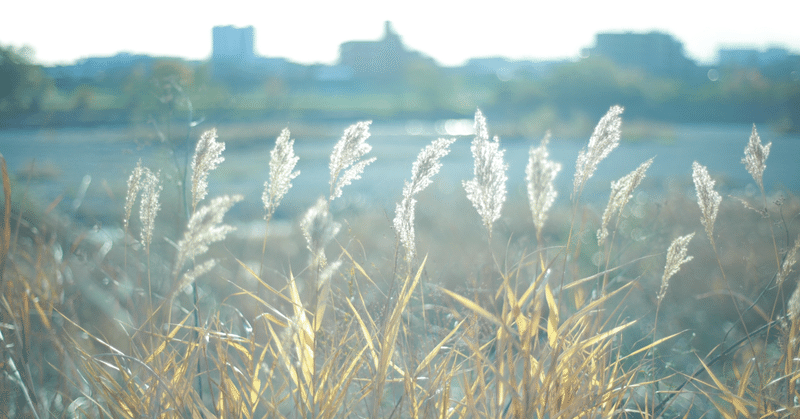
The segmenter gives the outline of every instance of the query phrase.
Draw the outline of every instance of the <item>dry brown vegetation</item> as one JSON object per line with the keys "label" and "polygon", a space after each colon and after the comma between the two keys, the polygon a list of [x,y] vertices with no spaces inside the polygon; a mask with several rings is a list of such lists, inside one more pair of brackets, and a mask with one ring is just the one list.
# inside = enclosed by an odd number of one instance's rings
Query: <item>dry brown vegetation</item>
{"label": "dry brown vegetation", "polygon": [[[32,217],[2,161],[3,200],[0,242],[0,417],[221,418],[287,417],[535,418],[622,417],[788,418],[800,416],[800,294],[796,290],[800,200],[788,193],[767,194],[760,180],[770,148],[761,146],[755,128],[743,161],[759,187],[760,196],[720,197],[710,176],[698,162],[694,169],[697,194],[669,190],[664,201],[633,199],[649,163],[614,183],[606,210],[581,203],[581,189],[619,140],[621,107],[613,107],[600,123],[577,165],[570,206],[553,211],[552,181],[562,167],[548,160],[547,140],[531,152],[529,199],[506,201],[503,155],[498,138],[490,141],[485,120],[476,116],[475,179],[464,183],[470,201],[436,203],[428,186],[453,140],[435,142],[417,158],[394,222],[381,214],[331,214],[330,204],[369,166],[369,122],[350,126],[332,152],[330,194],[294,220],[303,234],[279,235],[272,214],[297,174],[289,131],[282,132],[269,166],[276,170],[265,185],[265,237],[235,233],[223,216],[242,196],[205,198],[207,173],[225,160],[215,132],[206,133],[190,168],[133,169],[121,229],[79,232],[66,229],[48,209]],[[164,180],[182,172],[189,190],[163,188],[171,209],[183,202],[181,213],[164,216],[158,203]],[[130,215],[139,200],[140,220]]]}

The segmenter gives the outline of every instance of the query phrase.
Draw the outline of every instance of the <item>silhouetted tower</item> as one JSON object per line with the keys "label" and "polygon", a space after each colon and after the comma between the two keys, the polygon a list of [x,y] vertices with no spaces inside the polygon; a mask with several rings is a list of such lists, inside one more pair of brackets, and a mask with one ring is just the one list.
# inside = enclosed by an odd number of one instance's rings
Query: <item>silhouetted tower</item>
{"label": "silhouetted tower", "polygon": [[212,60],[218,62],[245,63],[252,61],[254,57],[254,28],[250,26],[242,28],[237,28],[233,26],[217,26],[213,28],[213,45]]}

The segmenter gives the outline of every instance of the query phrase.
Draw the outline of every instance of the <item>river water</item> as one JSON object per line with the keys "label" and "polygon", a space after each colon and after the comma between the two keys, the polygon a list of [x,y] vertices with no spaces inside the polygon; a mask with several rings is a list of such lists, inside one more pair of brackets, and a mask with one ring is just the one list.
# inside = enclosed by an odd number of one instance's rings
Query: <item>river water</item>
{"label": "river water", "polygon": [[[185,148],[174,149],[141,135],[141,130],[117,127],[0,130],[0,150],[17,185],[25,185],[26,194],[45,206],[60,199],[56,206],[62,213],[88,218],[85,222],[117,223],[124,200],[125,182],[139,158],[148,167],[184,162]],[[600,165],[584,191],[583,200],[605,202],[608,198],[609,182],[624,176],[650,157],[656,157],[641,188],[656,197],[670,188],[692,189],[691,166],[695,160],[706,166],[722,192],[755,193],[754,182],[740,162],[752,128],[748,125],[674,125],[668,138],[639,139],[635,142],[627,141],[623,124],[622,144]],[[445,126],[444,121],[376,122],[372,125],[370,143],[377,161],[367,168],[362,179],[345,188],[338,205],[379,209],[393,215],[394,205],[400,198],[404,180],[410,177],[412,164],[420,150],[439,136],[451,137],[472,122],[463,120]],[[246,198],[233,213],[234,218],[255,219],[262,215],[261,193],[269,172],[269,153],[279,132],[260,133],[263,140],[227,141],[225,160],[209,178],[210,196],[228,193],[242,193]],[[329,154],[349,122],[345,122],[327,135],[296,136],[295,151],[300,158],[297,168],[302,174],[293,181],[294,186],[283,202],[278,217],[294,217],[329,190]],[[796,193],[800,188],[800,136],[778,134],[765,127],[758,127],[763,143],[773,142],[764,177],[767,191],[786,190]],[[462,181],[472,177],[471,135],[460,135],[443,162],[444,167],[433,181],[444,198],[463,199]],[[529,148],[539,143],[540,138],[501,138],[501,147],[507,150],[509,199],[526,199],[524,181]],[[560,203],[569,200],[576,157],[589,139],[583,138],[553,138],[549,146],[551,158],[564,166],[556,179]],[[220,127],[218,141],[226,141],[226,128]],[[193,140],[209,127],[194,128]]]}

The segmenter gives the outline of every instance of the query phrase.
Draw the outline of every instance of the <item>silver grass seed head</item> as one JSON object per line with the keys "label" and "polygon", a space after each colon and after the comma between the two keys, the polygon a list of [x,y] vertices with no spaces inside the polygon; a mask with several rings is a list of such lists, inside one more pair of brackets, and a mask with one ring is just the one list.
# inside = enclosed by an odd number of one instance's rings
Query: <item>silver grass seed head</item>
{"label": "silver grass seed head", "polygon": [[713,230],[714,224],[722,198],[721,195],[714,190],[715,181],[709,175],[706,167],[701,165],[696,160],[693,164],[693,181],[695,185],[698,200],[698,204],[701,210],[701,221],[705,228],[709,240],[713,243]]}
{"label": "silver grass seed head", "polygon": [[[359,160],[373,148],[365,141],[370,137],[369,128],[371,121],[364,121],[352,125],[345,130],[344,134],[334,147],[330,160],[329,166],[331,175],[330,184],[331,187],[329,200],[332,201],[341,196],[343,187],[349,185],[354,180],[360,179],[362,173],[366,166],[375,161],[374,157],[367,160]],[[345,172],[341,173],[343,169]]]}
{"label": "silver grass seed head", "polygon": [[269,180],[264,185],[264,191],[262,195],[262,200],[265,207],[265,218],[269,218],[274,213],[283,197],[289,190],[292,186],[291,181],[301,173],[298,171],[292,172],[299,159],[294,153],[293,146],[294,140],[290,139],[290,131],[285,128],[277,139],[275,146],[271,152]]}
{"label": "silver grass seed head", "polygon": [[800,320],[800,284],[797,285],[792,295],[787,304],[787,315],[790,321],[795,322]]}
{"label": "silver grass seed head", "polygon": [[177,276],[178,272],[182,269],[185,263],[206,252],[210,244],[216,242],[224,240],[227,234],[236,228],[222,223],[224,216],[233,205],[243,199],[242,195],[225,196],[213,198],[210,203],[197,209],[190,218],[184,237],[178,243],[178,255],[174,269],[173,276]]}
{"label": "silver grass seed head", "polygon": [[142,224],[142,229],[141,233],[142,241],[148,249],[152,240],[152,236],[157,212],[160,208],[159,199],[160,192],[164,188],[160,182],[160,171],[154,174],[150,170],[145,168],[142,181],[142,196],[140,204],[140,220]]}
{"label": "silver grass seed head", "polygon": [[614,214],[619,215],[627,204],[632,196],[633,192],[643,179],[647,170],[655,158],[651,158],[643,163],[635,170],[616,181],[611,181],[611,192],[608,203],[603,215],[601,226],[597,233],[598,241],[598,245],[602,246],[606,239],[609,233],[607,228]]}
{"label": "silver grass seed head", "polygon": [[183,290],[185,293],[191,290],[190,286],[195,282],[197,278],[213,269],[216,265],[217,261],[214,259],[209,259],[195,266],[187,271],[182,275],[176,288],[178,290]]}
{"label": "silver grass seed head", "polygon": [[664,272],[661,283],[661,287],[657,297],[660,302],[663,299],[667,290],[670,278],[675,275],[683,264],[693,259],[693,256],[687,256],[689,242],[691,241],[695,234],[696,233],[691,233],[691,234],[679,237],[674,240],[668,248]]}
{"label": "silver grass seed head", "polygon": [[140,180],[146,168],[143,168],[141,159],[139,159],[127,182],[127,187],[128,185],[124,210],[125,215],[123,219],[123,227],[127,230],[130,220],[132,209],[141,187]]}
{"label": "silver grass seed head", "polygon": [[496,135],[493,141],[488,141],[488,135],[485,135],[485,120],[478,109],[475,118],[476,130],[477,134],[472,143],[471,148],[474,160],[474,179],[462,182],[467,196],[481,217],[491,238],[493,223],[500,217],[502,206],[506,198],[507,165],[503,159],[505,150],[499,149],[499,139]]}
{"label": "silver grass seed head", "polygon": [[755,124],[753,124],[752,132],[747,145],[744,150],[745,156],[741,161],[761,189],[763,189],[763,173],[766,167],[765,163],[770,152],[771,142],[763,146],[757,132]]}
{"label": "silver grass seed head", "polygon": [[191,162],[192,176],[192,201],[193,209],[207,194],[207,187],[208,189],[207,177],[210,171],[216,168],[224,159],[221,154],[225,148],[225,142],[216,142],[217,136],[216,128],[203,132],[197,144],[194,156]]}
{"label": "silver grass seed head", "polygon": [[540,235],[547,217],[547,212],[554,202],[557,196],[557,192],[554,186],[554,181],[558,173],[562,167],[560,163],[549,160],[549,154],[547,147],[551,135],[548,131],[538,147],[531,147],[529,151],[529,159],[526,171],[527,188],[530,207],[532,213],[534,225]]}
{"label": "silver grass seed head", "polygon": [[798,260],[798,252],[800,252],[800,237],[798,237],[795,242],[793,246],[786,254],[784,260],[778,273],[776,277],[776,282],[778,286],[781,286],[791,273],[793,271],[794,267]]}
{"label": "silver grass seed head", "polygon": [[621,115],[624,109],[623,107],[616,105],[611,107],[607,113],[601,118],[594,130],[586,149],[581,150],[576,162],[576,169],[574,180],[573,199],[575,199],[585,183],[594,173],[599,162],[603,160],[609,153],[619,145],[621,133]]}
{"label": "silver grass seed head", "polygon": [[488,130],[486,120],[480,109],[477,109],[475,114],[474,121],[474,129],[476,137],[485,140],[489,140]]}
{"label": "silver grass seed head", "polygon": [[333,240],[340,230],[341,226],[339,223],[333,221],[333,218],[328,209],[328,202],[321,196],[316,203],[307,211],[301,223],[301,229],[307,242],[307,247],[312,255],[312,264],[316,266],[323,267],[326,263],[326,259],[324,251],[325,247]]}
{"label": "silver grass seed head", "polygon": [[441,167],[440,159],[450,153],[450,146],[456,139],[445,139],[441,138],[434,141],[422,150],[412,167],[412,176],[410,181],[405,181],[403,192],[403,199],[396,205],[396,215],[393,221],[394,228],[406,252],[407,260],[413,259],[415,252],[415,241],[414,218],[416,199],[413,197],[432,183],[431,178],[438,173]]}

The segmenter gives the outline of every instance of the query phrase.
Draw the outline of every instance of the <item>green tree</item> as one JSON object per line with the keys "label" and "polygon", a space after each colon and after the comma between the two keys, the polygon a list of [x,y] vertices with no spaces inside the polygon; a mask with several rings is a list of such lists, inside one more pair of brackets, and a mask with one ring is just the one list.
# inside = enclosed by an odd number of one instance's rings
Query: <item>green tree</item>
{"label": "green tree", "polygon": [[36,111],[40,108],[42,99],[50,83],[41,67],[30,62],[26,57],[27,48],[17,49],[0,47],[0,114],[11,115],[29,111]]}

